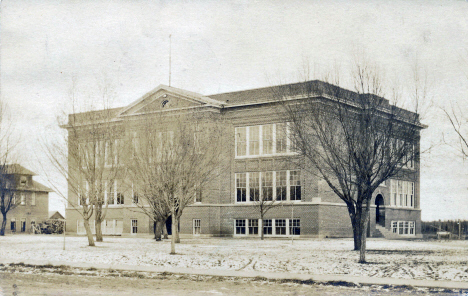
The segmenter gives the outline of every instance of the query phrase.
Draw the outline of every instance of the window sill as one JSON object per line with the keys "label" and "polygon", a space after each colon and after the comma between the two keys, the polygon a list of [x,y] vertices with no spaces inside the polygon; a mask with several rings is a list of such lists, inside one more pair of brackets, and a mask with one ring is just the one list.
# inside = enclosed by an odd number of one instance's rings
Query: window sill
{"label": "window sill", "polygon": [[235,156],[235,159],[245,159],[262,158],[281,157],[284,156],[296,156],[300,155],[299,153],[295,152],[288,152],[286,153],[279,153],[271,154],[253,155],[239,156]]}

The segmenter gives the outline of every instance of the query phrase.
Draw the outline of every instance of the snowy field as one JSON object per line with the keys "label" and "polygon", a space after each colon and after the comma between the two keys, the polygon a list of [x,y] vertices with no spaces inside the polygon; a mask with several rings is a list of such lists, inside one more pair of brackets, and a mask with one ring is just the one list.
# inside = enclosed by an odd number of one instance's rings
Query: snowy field
{"label": "snowy field", "polygon": [[468,281],[468,241],[391,241],[380,239],[369,239],[367,257],[369,264],[357,264],[358,252],[352,251],[353,243],[352,239],[302,239],[293,241],[268,239],[264,241],[254,239],[211,238],[207,239],[182,239],[181,243],[176,245],[177,255],[170,255],[170,241],[156,242],[149,238],[136,238],[104,237],[105,242],[97,243],[97,247],[88,247],[86,237],[66,237],[66,251],[63,251],[63,237],[42,235],[12,235],[0,238],[0,258],[6,260],[11,259],[16,261],[34,259],[69,262],[82,262],[131,265],[148,265],[172,267],[185,267],[203,269],[223,269],[320,274],[345,274],[359,276],[464,281]]}

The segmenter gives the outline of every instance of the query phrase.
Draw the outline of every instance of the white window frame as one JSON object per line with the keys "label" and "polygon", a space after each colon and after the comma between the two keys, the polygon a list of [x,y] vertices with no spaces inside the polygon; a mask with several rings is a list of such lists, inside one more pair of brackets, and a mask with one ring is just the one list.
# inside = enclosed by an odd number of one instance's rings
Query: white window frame
{"label": "white window frame", "polygon": [[193,235],[198,236],[201,234],[201,219],[193,219]]}
{"label": "white window frame", "polygon": [[[132,184],[132,205],[136,205],[139,204],[140,200],[139,199],[139,195],[137,191],[138,190],[135,190],[136,185],[135,185],[133,181]],[[135,201],[135,195],[136,197],[136,204]]]}
{"label": "white window frame", "polygon": [[[248,204],[252,204],[256,202],[250,199],[250,189],[252,184],[252,180],[251,175],[255,173],[256,175],[258,172],[259,180],[258,186],[259,192],[259,199],[262,200],[263,198],[263,183],[264,179],[263,175],[267,173],[271,173],[272,179],[272,190],[273,194],[272,199],[274,201],[282,202],[286,201],[296,203],[301,203],[304,199],[303,195],[302,174],[301,170],[281,170],[283,171],[275,171],[253,172],[247,172],[235,173],[235,177],[234,196],[235,203]],[[301,189],[301,199],[297,200],[291,200],[291,172],[295,172],[298,171],[299,173],[299,185]],[[286,172],[286,200],[277,200],[277,174],[280,172]],[[237,192],[238,188],[245,188],[246,192],[245,201],[238,201],[237,196]],[[246,187],[238,187],[238,181],[241,175],[245,174],[246,182]]]}
{"label": "white window frame", "polygon": [[25,206],[26,204],[26,196],[24,192],[21,192],[20,195],[20,205]]}
{"label": "white window frame", "polygon": [[415,198],[414,194],[415,186],[415,182],[392,179],[390,181],[390,205],[394,207],[405,208],[415,208]]}
{"label": "white window frame", "polygon": [[[296,155],[297,152],[292,151],[291,147],[290,136],[290,122],[284,122],[286,125],[286,152],[278,153],[276,148],[277,142],[276,143],[277,133],[279,129],[275,128],[280,124],[284,123],[270,123],[261,125],[247,126],[240,126],[235,128],[235,158],[238,159],[246,158],[267,157],[281,155]],[[266,126],[271,126],[272,132],[271,139],[272,145],[270,153],[264,153],[264,149],[263,146],[264,142],[264,138],[263,129]],[[258,153],[251,153],[250,148],[251,139],[250,138],[252,128],[258,128]],[[239,155],[238,149],[239,139],[239,132],[241,129],[245,129],[245,154]]]}
{"label": "white window frame", "polygon": [[138,232],[138,219],[131,219],[130,222],[130,228],[131,234],[137,234]]}
{"label": "white window frame", "polygon": [[391,232],[400,236],[416,236],[415,232],[416,222],[414,221],[404,221],[394,220],[396,221],[391,221]]}
{"label": "white window frame", "polygon": [[[268,234],[264,233],[264,237],[283,237],[300,236],[301,231],[301,227],[300,218],[271,218],[263,220],[271,220],[272,233]],[[235,237],[256,236],[261,236],[261,228],[265,227],[265,223],[259,219],[242,219],[234,219],[234,227],[233,234]],[[299,235],[291,234],[291,229],[298,227],[299,229]],[[286,228],[285,229],[285,233],[281,234],[277,233],[277,227]],[[253,227],[257,228],[257,234],[251,234],[250,228],[254,228]],[[243,227],[246,232],[242,234],[237,231],[239,227]],[[285,225],[277,226],[277,221],[285,222]],[[251,221],[257,221],[256,225],[252,225]],[[297,221],[296,225],[295,227],[292,221]]]}

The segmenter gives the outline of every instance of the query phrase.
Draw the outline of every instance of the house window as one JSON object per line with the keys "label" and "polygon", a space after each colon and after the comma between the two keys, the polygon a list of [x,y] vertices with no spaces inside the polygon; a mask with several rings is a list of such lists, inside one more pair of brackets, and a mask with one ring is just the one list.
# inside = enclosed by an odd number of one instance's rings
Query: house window
{"label": "house window", "polygon": [[246,154],[247,148],[246,127],[240,127],[236,128],[236,155],[239,156],[245,156]]}
{"label": "house window", "polygon": [[262,128],[262,141],[263,151],[262,151],[264,155],[272,154],[273,152],[273,124],[269,124],[267,125],[263,125]]}
{"label": "house window", "polygon": [[286,219],[276,219],[275,222],[275,234],[278,235],[286,235]]}
{"label": "house window", "polygon": [[89,198],[88,196],[89,186],[87,181],[82,181],[82,183],[78,188],[78,204],[80,205],[89,204]]}
{"label": "house window", "polygon": [[394,234],[398,233],[398,222],[392,221],[392,233],[396,233]]}
{"label": "house window", "polygon": [[301,200],[301,192],[300,175],[300,171],[290,171],[290,200]]}
{"label": "house window", "polygon": [[290,224],[290,235],[300,235],[300,219],[291,219],[289,220]]}
{"label": "house window", "polygon": [[25,176],[21,176],[20,179],[20,185],[22,186],[26,186],[27,184],[27,177]]}
{"label": "house window", "polygon": [[246,180],[246,173],[237,173],[236,176],[236,198],[237,202],[246,202],[247,185]]}
{"label": "house window", "polygon": [[32,192],[31,197],[31,205],[34,206],[36,205],[36,193],[34,192]]}
{"label": "house window", "polygon": [[193,234],[196,235],[200,235],[201,231],[201,220],[199,219],[193,219]]}
{"label": "house window", "polygon": [[239,235],[243,235],[246,234],[246,225],[245,220],[241,219],[237,219],[236,221],[235,234]]}
{"label": "house window", "polygon": [[249,230],[249,234],[254,235],[258,235],[258,220],[256,219],[249,219],[248,221],[249,225],[248,232]]}
{"label": "house window", "polygon": [[272,235],[273,233],[272,220],[270,219],[265,219],[267,220],[263,220],[263,227],[264,235]]}
{"label": "house window", "polygon": [[26,220],[27,219],[23,218],[21,220],[21,232],[25,232],[26,228]]}
{"label": "house window", "polygon": [[10,229],[12,232],[16,232],[16,220],[15,218],[11,218],[10,223]]}
{"label": "house window", "polygon": [[260,197],[260,183],[259,172],[253,172],[249,173],[249,191],[250,201],[259,201]]}
{"label": "house window", "polygon": [[273,173],[271,172],[263,172],[262,175],[262,198],[263,200],[272,201],[273,199]]}
{"label": "house window", "polygon": [[26,200],[25,193],[21,193],[20,196],[20,203],[21,205],[25,205],[26,204]]}
{"label": "house window", "polygon": [[131,232],[132,234],[136,234],[138,231],[138,224],[137,219],[132,219],[131,222]]}
{"label": "house window", "polygon": [[279,171],[277,172],[276,173],[276,199],[280,201],[286,200],[287,198],[287,171]]}

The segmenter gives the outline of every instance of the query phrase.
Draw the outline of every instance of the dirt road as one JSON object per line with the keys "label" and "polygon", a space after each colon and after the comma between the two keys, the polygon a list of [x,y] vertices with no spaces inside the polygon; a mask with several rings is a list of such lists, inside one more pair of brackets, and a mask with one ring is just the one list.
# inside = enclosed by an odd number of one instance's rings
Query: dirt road
{"label": "dirt road", "polygon": [[[427,292],[411,290],[384,289],[380,287],[362,287],[324,286],[315,284],[311,285],[291,283],[281,283],[258,280],[230,279],[223,280],[215,279],[199,279],[173,275],[160,278],[141,278],[137,276],[113,277],[107,277],[76,275],[66,275],[41,273],[35,274],[16,272],[0,272],[0,295],[55,295],[137,295],[141,296],[148,295],[188,295],[192,296],[205,295],[399,295],[408,293],[421,295]],[[454,295],[449,293],[437,295]]]}

